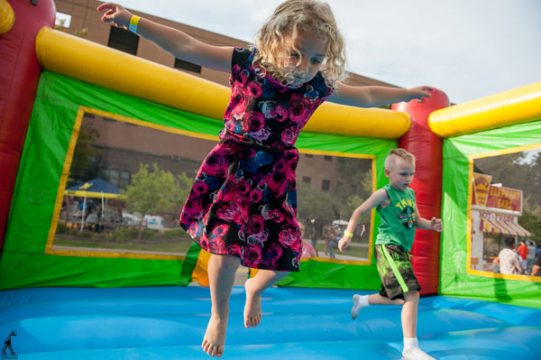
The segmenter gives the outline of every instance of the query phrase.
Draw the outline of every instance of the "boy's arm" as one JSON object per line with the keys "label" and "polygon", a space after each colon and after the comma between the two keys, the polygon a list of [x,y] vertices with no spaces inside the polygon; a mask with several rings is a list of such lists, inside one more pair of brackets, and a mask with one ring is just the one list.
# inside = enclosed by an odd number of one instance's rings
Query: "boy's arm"
{"label": "boy's arm", "polygon": [[408,89],[377,86],[355,86],[347,85],[343,83],[339,83],[335,90],[328,100],[334,102],[341,104],[360,107],[376,107],[416,99],[420,101],[426,97],[430,97],[431,88],[427,86],[416,87]]}
{"label": "boy's arm", "polygon": [[443,231],[442,230],[442,226],[441,219],[438,219],[432,216],[431,221],[421,217],[419,213],[417,208],[415,208],[416,227],[423,229],[431,230],[439,232]]}
{"label": "boy's arm", "polygon": [[[157,23],[145,18],[140,18],[137,25],[137,34],[153,42],[179,59],[217,70],[227,72],[231,71],[231,63],[233,47],[214,46],[198,40],[179,30]],[[103,3],[97,7],[97,10],[103,13],[101,20],[119,27],[128,28],[133,14],[121,6],[113,3]]]}
{"label": "boy's arm", "polygon": [[365,201],[357,208],[353,212],[343,236],[339,241],[338,247],[341,252],[346,249],[351,241],[352,235],[357,225],[359,218],[365,213],[378,206],[387,200],[387,194],[384,189],[380,189],[375,192]]}

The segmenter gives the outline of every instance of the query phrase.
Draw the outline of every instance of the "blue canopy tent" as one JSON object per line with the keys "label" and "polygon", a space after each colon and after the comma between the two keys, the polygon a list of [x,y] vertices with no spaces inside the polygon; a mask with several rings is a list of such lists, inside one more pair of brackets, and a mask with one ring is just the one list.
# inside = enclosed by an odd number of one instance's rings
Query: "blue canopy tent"
{"label": "blue canopy tent", "polygon": [[64,196],[80,197],[83,198],[83,202],[81,218],[81,230],[84,230],[85,215],[87,204],[87,198],[94,198],[101,199],[101,207],[102,211],[105,211],[105,199],[122,199],[125,197],[120,193],[120,189],[116,186],[99,177],[79,185],[74,185],[67,188],[64,193]]}

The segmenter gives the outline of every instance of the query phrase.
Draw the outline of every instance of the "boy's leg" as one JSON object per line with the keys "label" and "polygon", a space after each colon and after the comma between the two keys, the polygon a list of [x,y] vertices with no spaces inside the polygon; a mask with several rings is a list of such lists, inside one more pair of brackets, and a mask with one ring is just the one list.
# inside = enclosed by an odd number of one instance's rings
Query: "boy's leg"
{"label": "boy's leg", "polygon": [[405,294],[405,301],[402,310],[401,317],[404,340],[403,359],[408,360],[432,360],[435,359],[419,348],[417,334],[417,327],[418,307],[420,295],[418,291],[411,290]]}
{"label": "boy's leg", "polygon": [[288,272],[279,272],[268,270],[258,270],[257,274],[252,278],[248,279],[245,284],[246,296],[246,301],[244,311],[244,326],[247,328],[257,326],[261,320],[261,296],[263,291],[288,274]]}
{"label": "boy's leg", "polygon": [[355,294],[352,298],[353,306],[352,304],[351,315],[352,319],[356,319],[358,315],[362,308],[371,305],[400,305],[404,303],[404,300],[400,299],[400,298],[392,300],[378,293],[374,294],[368,295],[361,295]]}
{"label": "boy's leg", "polygon": [[235,273],[240,263],[240,258],[228,255],[211,255],[208,265],[208,273],[212,307],[211,308],[211,315],[202,344],[202,349],[208,354],[212,356],[220,356],[223,354],[229,313],[229,300],[235,276]]}
{"label": "boy's leg", "polygon": [[416,338],[417,336],[416,329],[417,331],[417,325],[418,305],[420,296],[418,291],[410,291],[405,294],[405,301],[402,309],[401,316],[402,326],[404,338]]}

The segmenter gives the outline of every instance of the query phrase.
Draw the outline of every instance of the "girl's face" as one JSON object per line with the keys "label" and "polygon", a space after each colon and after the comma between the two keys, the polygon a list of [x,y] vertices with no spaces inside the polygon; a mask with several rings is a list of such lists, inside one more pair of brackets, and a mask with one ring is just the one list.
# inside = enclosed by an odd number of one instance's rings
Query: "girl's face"
{"label": "girl's face", "polygon": [[395,188],[401,190],[405,190],[412,182],[415,171],[415,164],[410,161],[400,158],[396,158],[393,164],[390,169],[386,169],[385,172],[390,181],[390,184]]}
{"label": "girl's face", "polygon": [[299,86],[313,79],[320,69],[325,58],[326,48],[325,44],[313,34],[305,31],[299,30],[295,39],[291,38],[286,42],[287,51],[285,65],[287,71],[292,73],[293,77],[293,81],[290,86]]}

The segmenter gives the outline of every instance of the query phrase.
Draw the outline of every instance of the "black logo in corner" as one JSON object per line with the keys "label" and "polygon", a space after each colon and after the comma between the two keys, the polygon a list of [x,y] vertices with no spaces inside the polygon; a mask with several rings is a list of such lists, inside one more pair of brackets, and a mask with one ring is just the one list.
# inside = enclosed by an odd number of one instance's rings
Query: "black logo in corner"
{"label": "black logo in corner", "polygon": [[12,330],[6,338],[3,345],[1,355],[1,360],[14,359],[18,359],[18,357],[12,346],[12,337],[17,336],[16,330]]}

